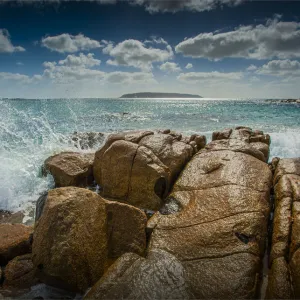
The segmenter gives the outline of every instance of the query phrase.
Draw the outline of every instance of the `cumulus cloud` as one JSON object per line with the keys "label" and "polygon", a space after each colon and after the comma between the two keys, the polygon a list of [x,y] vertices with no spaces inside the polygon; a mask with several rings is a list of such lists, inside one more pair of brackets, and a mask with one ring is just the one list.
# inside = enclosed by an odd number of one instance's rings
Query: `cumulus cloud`
{"label": "cumulus cloud", "polygon": [[[189,11],[196,12],[209,11],[219,7],[225,6],[234,6],[240,4],[246,0],[86,0],[86,1],[99,3],[100,4],[115,4],[119,2],[126,2],[132,5],[137,5],[145,7],[146,10],[151,13],[164,13],[168,12],[175,13],[179,11]],[[57,3],[70,1],[72,0],[17,0],[18,3],[33,4],[41,3],[46,4]],[[12,0],[2,0],[0,3],[4,3]],[[79,1],[81,0],[74,0]]]}
{"label": "cumulus cloud", "polygon": [[140,69],[148,71],[152,69],[152,64],[155,62],[162,62],[172,58],[174,54],[171,46],[167,45],[165,49],[162,49],[150,47],[146,47],[145,44],[137,40],[130,39],[124,41],[114,46],[111,42],[103,49],[103,53],[110,55],[114,59],[108,59],[107,64],[118,66],[131,66]]}
{"label": "cumulus cloud", "polygon": [[164,0],[166,1],[158,0],[129,0],[129,2],[133,4],[142,5],[151,13],[166,12],[170,12],[174,13],[176,12],[185,10],[190,11],[199,12],[212,10],[223,5],[230,5],[232,6],[237,5],[243,2],[243,0]]}
{"label": "cumulus cloud", "polygon": [[194,67],[193,66],[191,63],[188,63],[185,67],[186,69],[190,69]]}
{"label": "cumulus cloud", "polygon": [[54,36],[50,36],[43,38],[41,42],[42,46],[43,46],[53,51],[56,51],[62,53],[68,53],[66,52],[72,53],[80,51],[85,51],[101,47],[100,43],[98,41],[90,39],[82,34],[74,35],[72,35],[65,33],[60,35]]}
{"label": "cumulus cloud", "polygon": [[31,77],[27,75],[18,73],[2,72],[0,72],[0,80],[4,80],[20,82],[21,83],[31,83],[39,81],[42,78],[41,75],[35,75]]}
{"label": "cumulus cloud", "polygon": [[86,55],[82,53],[81,52],[78,56],[71,54],[73,55],[68,55],[64,60],[60,60],[58,64],[63,65],[71,67],[79,67],[81,66],[86,67],[90,67],[99,66],[101,62],[102,61],[94,58],[94,54],[90,53]]}
{"label": "cumulus cloud", "polygon": [[257,69],[256,74],[262,75],[281,76],[300,76],[300,62],[295,60],[274,60],[265,64],[261,67]]}
{"label": "cumulus cloud", "polygon": [[206,58],[212,60],[219,60],[226,57],[262,59],[267,59],[276,57],[281,59],[285,59],[295,57],[300,57],[300,23],[294,22],[281,22],[279,19],[280,16],[276,16],[273,20],[268,20],[265,25],[249,26],[241,26],[232,31],[225,32],[221,33],[217,32],[202,33],[195,37],[184,40],[175,47],[176,53],[181,53],[185,56],[200,58]]}
{"label": "cumulus cloud", "polygon": [[167,62],[160,65],[159,69],[165,72],[170,73],[180,72],[181,70],[181,69],[178,65],[177,63],[171,62]]}
{"label": "cumulus cloud", "polygon": [[0,53],[4,53],[21,52],[26,50],[23,47],[19,46],[13,46],[12,42],[11,41],[9,32],[5,29],[0,29]]}
{"label": "cumulus cloud", "polygon": [[187,83],[193,83],[208,82],[206,81],[212,82],[229,81],[233,81],[242,79],[243,75],[242,73],[238,72],[234,72],[224,73],[216,71],[212,71],[214,72],[194,72],[182,73],[176,78],[180,81]]}
{"label": "cumulus cloud", "polygon": [[146,72],[112,72],[108,73],[97,69],[92,68],[100,65],[100,60],[94,59],[94,54],[90,53],[86,55],[82,54],[77,55],[69,55],[63,60],[56,62],[44,62],[43,65],[45,69],[43,74],[43,78],[49,79],[56,83],[63,84],[73,82],[74,80],[79,81],[95,81],[112,83],[117,84],[123,84],[144,83],[155,82],[155,80],[152,73]]}
{"label": "cumulus cloud", "polygon": [[257,69],[258,67],[252,64],[251,66],[250,64],[249,68],[248,66],[246,70],[251,72],[252,71],[258,70]]}

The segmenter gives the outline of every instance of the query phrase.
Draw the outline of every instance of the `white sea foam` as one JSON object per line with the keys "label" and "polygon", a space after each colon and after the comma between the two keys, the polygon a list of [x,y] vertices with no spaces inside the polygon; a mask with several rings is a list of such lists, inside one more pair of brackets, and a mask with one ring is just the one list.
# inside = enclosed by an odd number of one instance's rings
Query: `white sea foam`
{"label": "white sea foam", "polygon": [[[210,130],[216,130],[215,126],[227,128],[229,124],[218,123],[208,117],[199,119],[191,115],[186,119],[179,119],[184,113],[184,107],[180,115],[175,117],[170,115],[164,115],[168,109],[164,107],[157,112],[163,114],[156,116],[153,111],[161,104],[155,103],[154,109],[144,109],[141,114],[139,110],[134,111],[126,106],[125,114],[117,112],[115,108],[97,109],[83,114],[88,107],[89,103],[85,102],[86,107],[79,109],[82,103],[78,103],[74,106],[68,104],[63,107],[67,108],[62,115],[64,119],[60,119],[47,110],[52,104],[46,103],[44,108],[38,111],[31,110],[25,105],[18,109],[8,101],[0,101],[1,110],[0,127],[0,209],[15,210],[25,209],[27,214],[32,210],[39,195],[54,185],[51,176],[42,177],[40,172],[42,164],[47,157],[61,151],[69,150],[78,151],[76,147],[70,143],[68,136],[74,131],[91,131],[95,130],[104,131],[113,131],[133,129],[158,128],[168,128],[180,130],[187,134],[201,133],[201,125],[197,125],[200,121]],[[300,132],[287,126],[270,134],[272,140],[270,157],[300,157]],[[211,139],[211,131],[205,133],[208,143]],[[118,122],[111,121],[111,116],[122,121]],[[190,113],[197,113],[197,108]],[[261,125],[260,129],[267,131]],[[177,105],[174,111],[178,110]]]}

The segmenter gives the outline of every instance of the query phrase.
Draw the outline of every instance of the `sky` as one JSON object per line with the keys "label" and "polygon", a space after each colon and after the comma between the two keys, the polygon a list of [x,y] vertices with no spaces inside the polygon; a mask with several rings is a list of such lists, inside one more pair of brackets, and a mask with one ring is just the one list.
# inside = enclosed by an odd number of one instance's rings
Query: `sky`
{"label": "sky", "polygon": [[81,1],[59,0],[17,0],[0,0],[0,97],[17,98],[89,98],[120,97],[123,93],[148,92],[170,92],[196,94],[210,98],[300,98],[300,1],[201,0],[91,0]]}

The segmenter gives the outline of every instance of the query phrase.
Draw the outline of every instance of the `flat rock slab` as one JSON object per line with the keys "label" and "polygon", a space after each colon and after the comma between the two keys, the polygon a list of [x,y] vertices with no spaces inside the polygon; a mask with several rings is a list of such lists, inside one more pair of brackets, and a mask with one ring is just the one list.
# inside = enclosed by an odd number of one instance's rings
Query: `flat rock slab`
{"label": "flat rock slab", "polygon": [[33,228],[31,226],[27,226],[22,224],[10,224],[6,223],[4,224],[0,224],[0,265],[4,265],[10,260],[17,256],[31,252],[31,236],[33,232]]}

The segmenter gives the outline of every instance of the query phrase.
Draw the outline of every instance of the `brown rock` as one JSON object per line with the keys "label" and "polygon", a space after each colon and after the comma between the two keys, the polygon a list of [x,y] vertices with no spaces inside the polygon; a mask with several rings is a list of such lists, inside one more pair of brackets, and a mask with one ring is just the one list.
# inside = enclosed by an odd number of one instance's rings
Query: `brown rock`
{"label": "brown rock", "polygon": [[271,266],[270,278],[268,286],[268,290],[269,298],[300,298],[300,267],[299,251],[300,243],[300,208],[299,204],[300,198],[300,161],[298,157],[294,159],[280,159],[274,173],[275,210],[274,215],[271,253],[270,260]]}
{"label": "brown rock", "polygon": [[0,224],[0,265],[4,265],[10,260],[17,256],[31,252],[31,235],[33,231],[33,227],[20,224],[10,224],[6,223],[4,224]]}
{"label": "brown rock", "polygon": [[109,136],[104,146],[96,152],[94,166],[94,176],[97,183],[102,187],[102,195],[106,197],[121,200],[128,203],[145,209],[158,210],[178,175],[195,152],[197,152],[206,142],[205,137],[197,135],[193,137],[194,146],[189,144],[190,140],[183,137],[179,133],[168,131],[163,131],[169,133],[156,133],[149,131],[135,131],[133,132],[126,132]]}
{"label": "brown rock", "polygon": [[290,299],[294,298],[293,295],[292,290],[289,273],[290,273],[289,267],[286,262],[283,256],[279,258],[275,259],[272,264],[271,269],[268,276],[268,286],[267,290],[266,299]]}
{"label": "brown rock", "polygon": [[151,251],[146,259],[130,253],[125,254],[116,261],[107,272],[95,285],[83,299],[188,299],[193,297],[186,282],[186,275],[182,264],[172,255],[160,249],[155,251]]}
{"label": "brown rock", "polygon": [[27,255],[18,256],[9,262],[5,268],[5,280],[3,284],[3,289],[7,289],[22,290],[30,287],[38,283],[39,281],[35,276],[33,265],[31,258],[31,254],[25,254]]}
{"label": "brown rock", "polygon": [[212,137],[212,141],[225,139],[229,139],[230,136],[232,132],[232,129],[228,128],[222,131],[218,132],[213,132]]}
{"label": "brown rock", "polygon": [[[239,130],[234,130],[228,140],[224,139],[210,143],[193,157],[179,177],[174,186],[170,197],[173,203],[177,203],[177,212],[165,215],[157,213],[148,221],[148,227],[152,232],[149,248],[150,252],[159,249],[168,252],[175,256],[182,264],[187,275],[187,280],[195,299],[214,299],[227,298],[236,299],[257,297],[260,284],[259,280],[265,241],[267,234],[267,227],[269,211],[269,199],[272,180],[272,174],[267,164],[257,158],[248,141],[251,132],[247,127]],[[224,149],[220,148],[216,149],[214,145],[227,145]],[[247,146],[250,153],[242,152]],[[247,145],[243,149],[240,145]]]}
{"label": "brown rock", "polygon": [[86,186],[93,181],[93,176],[92,167],[94,159],[94,155],[95,154],[91,153],[64,152],[53,156],[52,156],[47,159],[44,164],[46,169],[51,173],[54,178],[55,183],[57,187],[74,186],[79,186],[83,187]]}
{"label": "brown rock", "polygon": [[146,218],[144,213],[137,209],[124,204],[104,200],[99,195],[88,190],[74,187],[67,187],[49,191],[42,215],[36,225],[34,236],[32,260],[40,278],[48,284],[71,290],[84,292],[88,287],[93,285],[103,274],[104,270],[113,260],[127,251],[131,251],[139,254],[144,253],[146,241],[145,228]]}
{"label": "brown rock", "polygon": [[24,214],[22,211],[15,212],[15,213],[8,211],[0,210],[0,223],[21,223],[23,222]]}

